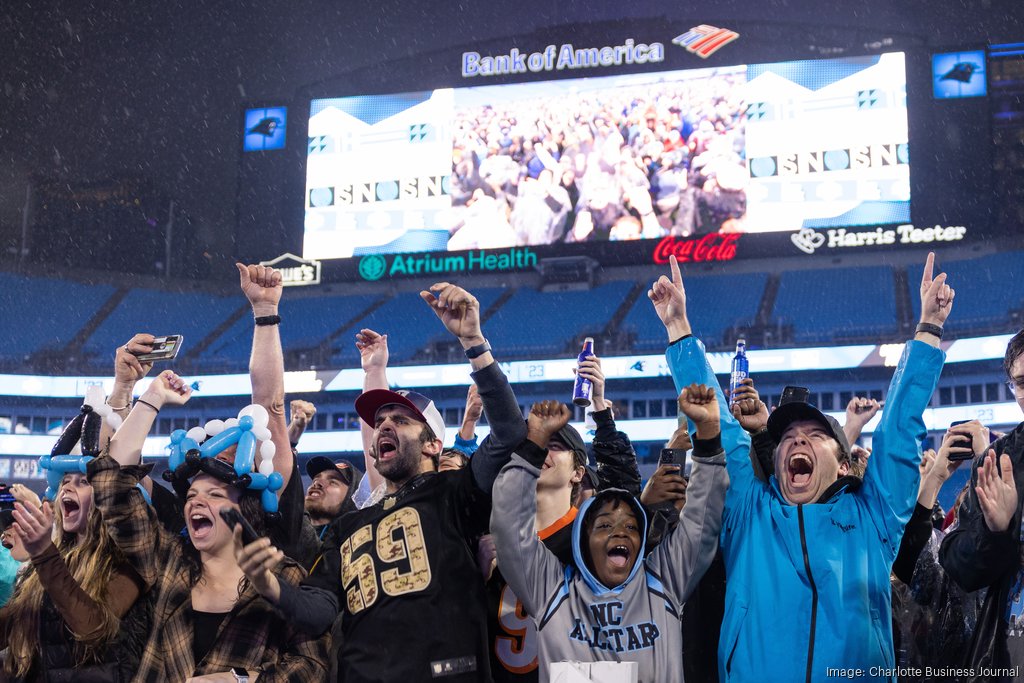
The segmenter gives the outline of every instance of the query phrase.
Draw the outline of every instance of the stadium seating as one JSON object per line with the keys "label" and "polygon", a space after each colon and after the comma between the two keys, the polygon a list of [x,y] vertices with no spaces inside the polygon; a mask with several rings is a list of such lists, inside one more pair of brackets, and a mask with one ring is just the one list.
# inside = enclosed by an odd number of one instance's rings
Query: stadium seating
{"label": "stadium seating", "polygon": [[[767,280],[767,274],[751,274],[696,276],[684,275],[687,300],[695,335],[710,346],[730,345],[733,341],[723,339],[727,329],[738,324],[751,324],[756,317]],[[657,352],[663,350],[666,342],[664,328],[644,291],[631,308],[622,323],[621,328],[636,334],[634,349],[639,352]]]}
{"label": "stadium seating", "polygon": [[893,270],[887,267],[877,266],[852,269],[826,269],[791,271],[782,274],[773,312],[773,319],[793,325],[793,339],[797,344],[828,343],[839,340],[856,340],[887,339],[897,334],[898,326]]}
{"label": "stadium seating", "polygon": [[5,360],[19,362],[35,352],[46,348],[55,349],[71,343],[101,305],[108,300],[115,291],[115,287],[104,285],[92,285],[40,277],[30,277],[0,272],[0,291],[4,292],[2,311],[3,344],[1,352]]}
{"label": "stadium seating", "polygon": [[[416,364],[418,352],[432,341],[448,338],[448,334],[429,307],[412,291],[388,300],[365,317],[351,325],[339,336],[334,345],[334,352],[331,358],[332,364],[337,367],[358,367],[359,356],[354,344],[356,334],[362,327],[388,334],[390,364]],[[482,313],[486,312],[503,291],[499,288],[483,288],[472,291],[480,303]]]}
{"label": "stadium seating", "polygon": [[98,356],[111,356],[115,348],[124,343],[138,332],[148,332],[154,334],[179,334],[183,336],[182,349],[184,353],[202,341],[219,325],[246,301],[241,295],[229,296],[217,296],[203,292],[178,292],[172,293],[151,289],[132,289],[85,342],[86,352]]}
{"label": "stadium seating", "polygon": [[571,341],[584,335],[596,335],[603,331],[633,286],[631,280],[606,283],[588,291],[542,292],[529,288],[519,288],[489,320],[489,334],[500,340],[503,347],[502,357],[563,353]]}
{"label": "stadium seating", "polygon": [[[950,261],[936,263],[936,270],[948,272],[949,280],[956,292],[953,314],[945,326],[948,334],[965,337],[980,334],[1014,331],[1019,325],[1011,325],[1009,318],[1012,311],[1021,309],[1024,305],[1024,252],[1018,251],[986,256],[979,259]],[[918,274],[912,271],[910,279],[913,312],[916,320],[920,312],[920,300],[917,292]]]}

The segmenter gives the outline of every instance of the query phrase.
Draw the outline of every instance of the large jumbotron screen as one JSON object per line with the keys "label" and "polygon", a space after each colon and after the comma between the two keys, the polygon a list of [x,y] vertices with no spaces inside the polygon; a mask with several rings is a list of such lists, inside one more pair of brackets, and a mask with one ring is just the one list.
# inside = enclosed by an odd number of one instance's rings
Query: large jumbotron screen
{"label": "large jumbotron screen", "polygon": [[910,223],[910,184],[905,54],[881,55],[671,71],[311,100],[303,256],[319,260],[385,254],[680,238],[715,233],[757,234]]}

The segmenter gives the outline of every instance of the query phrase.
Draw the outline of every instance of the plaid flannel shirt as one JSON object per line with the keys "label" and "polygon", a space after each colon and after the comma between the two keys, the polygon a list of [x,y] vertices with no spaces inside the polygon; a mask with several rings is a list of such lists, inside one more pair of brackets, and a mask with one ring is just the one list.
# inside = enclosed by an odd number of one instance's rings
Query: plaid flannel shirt
{"label": "plaid flannel shirt", "polygon": [[[214,643],[202,661],[195,663],[192,650],[193,634],[190,585],[181,547],[182,539],[164,529],[158,521],[154,510],[146,503],[136,485],[150,471],[148,466],[123,467],[105,454],[89,463],[89,480],[93,487],[95,503],[103,515],[108,531],[148,588],[158,592],[152,626],[134,681],[150,683],[185,680],[189,677],[228,671],[235,666],[259,673],[259,681],[321,681],[326,680],[329,634],[316,638],[295,630],[251,586],[246,588],[219,629]],[[303,569],[288,559],[276,573],[281,581],[296,585],[306,576]]]}

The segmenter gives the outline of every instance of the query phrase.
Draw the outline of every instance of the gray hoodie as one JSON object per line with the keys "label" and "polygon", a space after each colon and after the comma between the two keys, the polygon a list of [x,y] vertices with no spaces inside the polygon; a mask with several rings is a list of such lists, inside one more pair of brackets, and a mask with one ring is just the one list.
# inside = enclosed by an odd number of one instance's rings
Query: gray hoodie
{"label": "gray hoodie", "polygon": [[680,622],[684,603],[713,559],[717,546],[728,479],[724,466],[725,458],[718,438],[695,443],[695,463],[679,525],[646,557],[643,544],[634,558],[631,572],[623,583],[614,587],[603,586],[582,557],[588,541],[583,536],[588,516],[610,497],[628,502],[641,526],[641,540],[646,536],[647,521],[641,505],[622,490],[606,490],[582,504],[573,529],[573,564],[562,565],[538,538],[535,526],[537,479],[547,451],[525,441],[502,471],[494,485],[491,530],[495,537],[498,564],[504,577],[536,624],[539,636],[540,683],[548,682],[551,661],[637,661],[640,683],[682,682],[682,640]]}

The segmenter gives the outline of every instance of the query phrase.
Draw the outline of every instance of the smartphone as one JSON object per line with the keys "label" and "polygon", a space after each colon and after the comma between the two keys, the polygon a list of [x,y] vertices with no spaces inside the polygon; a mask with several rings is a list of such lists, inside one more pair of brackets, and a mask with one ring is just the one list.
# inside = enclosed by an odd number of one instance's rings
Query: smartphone
{"label": "smartphone", "polygon": [[13,510],[16,499],[9,489],[9,485],[5,483],[0,483],[0,511],[5,510]]}
{"label": "smartphone", "polygon": [[660,453],[658,464],[661,465],[678,465],[681,472],[686,462],[686,451],[682,449],[663,448]]}
{"label": "smartphone", "polygon": [[183,335],[169,335],[155,338],[152,345],[152,350],[148,352],[137,354],[137,357],[140,362],[148,362],[172,360],[176,357],[181,346],[183,339]]}
{"label": "smartphone", "polygon": [[[949,461],[959,461],[972,459],[974,456],[973,451],[965,453],[951,453],[949,457]],[[971,439],[962,437],[951,442],[951,446],[963,447],[968,448],[972,448],[973,446]],[[951,423],[949,428],[969,422],[971,420],[959,420]]]}
{"label": "smartphone", "polygon": [[786,386],[783,390],[779,403],[780,406],[791,402],[801,402],[806,403],[809,396],[809,391],[806,387],[792,386]]}
{"label": "smartphone", "polygon": [[260,537],[251,525],[240,513],[236,508],[222,508],[219,513],[221,517],[233,532],[235,525],[240,524],[242,528],[242,540],[244,545],[249,545]]}

